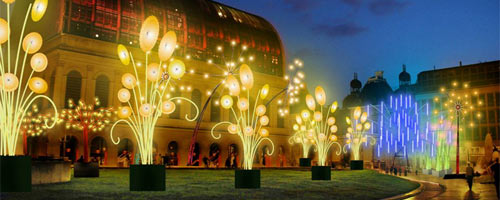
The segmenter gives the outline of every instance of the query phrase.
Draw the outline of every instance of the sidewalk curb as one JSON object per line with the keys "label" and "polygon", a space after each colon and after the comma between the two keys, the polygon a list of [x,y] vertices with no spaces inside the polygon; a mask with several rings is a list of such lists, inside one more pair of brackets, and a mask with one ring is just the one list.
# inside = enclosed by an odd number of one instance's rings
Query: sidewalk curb
{"label": "sidewalk curb", "polygon": [[421,183],[416,181],[405,179],[406,180],[419,184],[419,186],[418,188],[406,193],[401,194],[394,196],[382,199],[385,200],[393,200],[404,199],[415,196],[422,192],[424,189],[424,185]]}

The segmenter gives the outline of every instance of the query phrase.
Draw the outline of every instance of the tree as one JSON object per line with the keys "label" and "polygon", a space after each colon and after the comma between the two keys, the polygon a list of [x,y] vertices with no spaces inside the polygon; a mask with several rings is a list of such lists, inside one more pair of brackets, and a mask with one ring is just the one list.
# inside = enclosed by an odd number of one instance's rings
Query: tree
{"label": "tree", "polygon": [[34,105],[33,104],[31,111],[29,111],[26,115],[26,117],[22,120],[21,131],[21,132],[23,136],[23,151],[24,155],[28,155],[28,151],[27,140],[29,136],[38,136],[48,129],[48,126],[46,125],[48,121],[55,121],[56,119],[49,114],[43,114],[39,113],[39,111],[38,106]]}
{"label": "tree", "polygon": [[68,102],[69,104],[69,109],[64,109],[61,114],[60,118],[65,121],[65,126],[68,130],[72,128],[77,130],[81,130],[83,135],[84,151],[84,162],[89,162],[89,150],[88,145],[89,139],[88,135],[90,131],[94,132],[101,131],[104,127],[110,123],[110,119],[113,113],[111,108],[98,108],[100,104],[99,99],[95,97],[93,104],[87,105],[84,101],[80,100],[76,106],[74,102],[71,98]]}

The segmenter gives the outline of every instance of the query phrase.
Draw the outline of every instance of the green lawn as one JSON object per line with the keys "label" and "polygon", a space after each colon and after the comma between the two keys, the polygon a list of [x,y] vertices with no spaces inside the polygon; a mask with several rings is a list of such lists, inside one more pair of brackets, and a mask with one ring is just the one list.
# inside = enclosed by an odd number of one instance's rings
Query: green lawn
{"label": "green lawn", "polygon": [[380,174],[370,170],[356,171],[332,171],[332,181],[311,181],[311,171],[285,170],[261,170],[261,189],[234,189],[234,170],[204,170],[168,169],[166,173],[166,191],[158,192],[129,192],[129,174],[127,169],[101,169],[99,178],[72,178],[72,182],[66,183],[33,186],[33,191],[29,193],[9,193],[0,195],[0,199],[94,199],[283,199],[378,199],[392,196],[410,191],[418,187],[419,185],[396,177]]}

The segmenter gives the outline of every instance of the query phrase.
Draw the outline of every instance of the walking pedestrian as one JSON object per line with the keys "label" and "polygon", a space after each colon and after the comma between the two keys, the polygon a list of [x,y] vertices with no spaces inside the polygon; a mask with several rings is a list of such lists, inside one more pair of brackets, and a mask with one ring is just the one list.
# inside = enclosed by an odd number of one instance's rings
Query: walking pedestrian
{"label": "walking pedestrian", "polygon": [[467,164],[466,173],[466,179],[468,184],[469,190],[469,191],[472,190],[473,180],[474,175],[473,170],[473,168],[472,168],[470,163]]}

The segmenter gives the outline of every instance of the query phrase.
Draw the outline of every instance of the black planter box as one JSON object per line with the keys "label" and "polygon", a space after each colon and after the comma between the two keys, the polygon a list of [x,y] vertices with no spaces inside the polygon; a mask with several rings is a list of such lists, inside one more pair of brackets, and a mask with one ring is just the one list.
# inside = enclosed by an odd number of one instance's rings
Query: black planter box
{"label": "black planter box", "polygon": [[363,160],[351,160],[350,163],[350,169],[353,170],[363,170],[364,168],[363,164]]}
{"label": "black planter box", "polygon": [[311,170],[312,172],[312,180],[331,180],[331,167],[329,166],[312,166]]}
{"label": "black planter box", "polygon": [[445,174],[444,177],[444,179],[466,179],[466,175],[464,174]]}
{"label": "black planter box", "polygon": [[250,188],[248,189],[256,188],[260,188],[260,170],[235,170],[235,188]]}
{"label": "black planter box", "polygon": [[299,166],[302,167],[311,167],[311,159],[309,158],[300,158],[299,161]]}
{"label": "black planter box", "polygon": [[79,177],[99,177],[99,166],[97,162],[93,162],[85,163],[75,162],[74,165],[74,177],[78,178]]}
{"label": "black planter box", "polygon": [[27,156],[0,156],[0,192],[31,192],[32,187],[31,183],[32,179],[31,174],[31,157]]}
{"label": "black planter box", "polygon": [[130,186],[130,191],[166,191],[165,180],[165,169],[164,165],[130,165],[130,180],[129,178]]}

